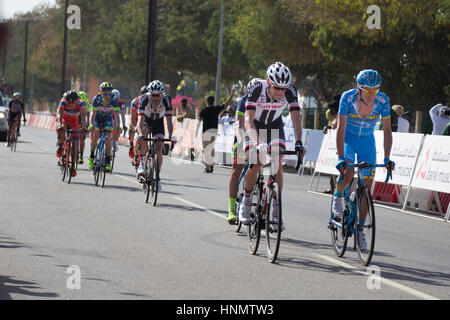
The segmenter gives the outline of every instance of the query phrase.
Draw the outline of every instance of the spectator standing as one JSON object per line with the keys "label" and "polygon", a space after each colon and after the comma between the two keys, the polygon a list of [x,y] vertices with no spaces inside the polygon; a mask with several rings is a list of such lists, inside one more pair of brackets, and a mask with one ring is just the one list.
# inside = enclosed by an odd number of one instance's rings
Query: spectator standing
{"label": "spectator standing", "polygon": [[179,122],[183,122],[184,119],[194,119],[195,117],[192,107],[188,106],[188,100],[185,98],[184,97],[181,101],[181,109],[180,113],[177,117],[177,121]]}
{"label": "spectator standing", "polygon": [[408,131],[405,132],[413,133],[417,133],[417,128],[416,130],[415,125],[412,113],[411,111],[405,111],[402,118],[406,119],[407,122],[408,120],[408,126],[409,124]]}
{"label": "spectator standing", "polygon": [[203,159],[205,166],[205,173],[212,173],[213,171],[215,154],[214,149],[214,143],[216,138],[218,126],[219,119],[219,115],[223,109],[229,105],[234,95],[234,89],[231,89],[230,95],[224,104],[221,104],[216,106],[214,105],[215,99],[212,95],[207,98],[207,107],[201,110],[195,133],[196,137],[200,124],[203,123],[202,133],[203,155]]}
{"label": "spectator standing", "polygon": [[441,135],[443,131],[447,125],[450,121],[450,108],[439,103],[430,109],[429,113],[431,119],[433,123],[433,128],[432,135]]}

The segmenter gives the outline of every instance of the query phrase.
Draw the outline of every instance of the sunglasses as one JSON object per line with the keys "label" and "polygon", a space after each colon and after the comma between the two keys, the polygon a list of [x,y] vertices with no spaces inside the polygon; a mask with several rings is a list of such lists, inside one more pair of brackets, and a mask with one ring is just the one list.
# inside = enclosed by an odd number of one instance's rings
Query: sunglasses
{"label": "sunglasses", "polygon": [[151,94],[152,97],[159,98],[161,95],[162,94]]}
{"label": "sunglasses", "polygon": [[101,94],[108,97],[113,95],[111,94],[113,93],[109,93],[104,92]]}
{"label": "sunglasses", "polygon": [[283,88],[272,85],[273,88],[278,91],[286,91],[287,89],[288,88]]}
{"label": "sunglasses", "polygon": [[358,87],[361,91],[367,95],[375,95],[379,92],[379,88],[375,89],[367,89],[360,87]]}

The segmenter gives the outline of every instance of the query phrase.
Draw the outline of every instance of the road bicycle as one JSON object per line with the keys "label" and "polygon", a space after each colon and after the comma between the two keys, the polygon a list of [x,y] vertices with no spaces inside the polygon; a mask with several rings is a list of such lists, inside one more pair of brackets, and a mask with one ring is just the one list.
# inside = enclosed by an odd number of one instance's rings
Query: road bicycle
{"label": "road bicycle", "polygon": [[[253,191],[252,203],[250,214],[250,222],[248,225],[249,250],[252,255],[256,254],[259,246],[261,235],[261,230],[265,229],[267,250],[267,257],[270,263],[275,263],[278,256],[283,223],[282,216],[282,204],[281,191],[276,179],[275,165],[278,157],[271,156],[270,163],[262,166],[258,176],[257,182]],[[297,151],[279,151],[278,155],[296,155]],[[265,167],[270,167],[270,173],[265,183],[263,172]],[[297,172],[302,162],[302,157],[298,157],[296,168]],[[253,198],[257,201],[253,202]]]}
{"label": "road bicycle", "polygon": [[101,187],[103,188],[105,184],[106,174],[107,155],[106,148],[106,135],[105,131],[102,126],[100,129],[100,138],[95,151],[94,160],[94,168],[93,170],[95,185],[98,186],[101,180]]}
{"label": "road bicycle", "polygon": [[65,138],[63,146],[62,154],[58,162],[61,171],[62,177],[63,182],[67,177],[67,181],[70,185],[71,182],[73,169],[74,171],[76,167],[75,144],[77,139],[74,138],[74,134],[79,130],[74,130],[67,128],[64,130]]}
{"label": "road bicycle", "polygon": [[[143,184],[143,190],[146,197],[146,203],[148,203],[151,195],[151,202],[153,206],[156,206],[158,194],[160,179],[159,164],[161,160],[156,152],[156,148],[157,142],[171,142],[171,139],[149,138],[144,138],[141,140],[149,143],[149,150],[144,161],[144,173],[139,176],[139,182]],[[173,149],[173,143],[172,146]]]}
{"label": "road bicycle", "polygon": [[[19,120],[14,121],[12,128],[9,129],[10,131],[9,145],[11,152],[16,152],[16,150],[19,134],[19,129],[18,122],[20,122],[20,118]],[[24,125],[26,123],[25,119],[24,121]]]}
{"label": "road bicycle", "polygon": [[[360,262],[365,266],[370,265],[374,250],[376,229],[374,205],[370,190],[365,186],[362,174],[360,169],[367,168],[385,167],[385,164],[370,164],[366,162],[361,162],[356,164],[346,163],[347,166],[356,168],[357,180],[357,185],[356,190],[350,192],[350,186],[346,187],[344,193],[344,200],[345,206],[342,218],[335,218],[331,208],[331,214],[328,226],[331,232],[331,237],[335,253],[339,257],[343,257],[346,251],[348,239],[354,235],[354,249],[357,251]],[[359,232],[362,232],[367,244],[367,249],[361,247]],[[392,178],[392,171],[388,169],[385,184]],[[337,182],[342,181],[343,175],[341,172]],[[367,215],[363,219],[362,217],[367,210]]]}

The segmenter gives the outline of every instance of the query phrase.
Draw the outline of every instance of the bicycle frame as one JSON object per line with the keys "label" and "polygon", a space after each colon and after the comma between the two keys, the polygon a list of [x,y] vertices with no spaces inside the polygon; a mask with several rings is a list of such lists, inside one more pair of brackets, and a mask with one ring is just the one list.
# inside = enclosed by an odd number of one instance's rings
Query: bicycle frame
{"label": "bicycle frame", "polygon": [[[360,199],[361,195],[365,188],[364,181],[362,174],[360,169],[370,167],[385,167],[385,164],[375,164],[375,165],[363,162],[357,164],[347,163],[345,164],[351,168],[356,168],[357,180],[357,189],[354,191],[355,195],[354,199],[351,199],[350,186],[347,186],[344,191],[345,207],[344,212],[345,220],[344,218],[345,224],[344,229],[342,223],[339,222],[333,219],[333,212],[331,212],[330,219],[330,223],[336,227],[342,228],[343,232],[348,232],[350,237],[355,233],[354,224],[355,218],[357,213],[356,209],[358,200]],[[389,169],[387,175],[385,182],[386,184],[391,177],[392,179],[392,173]],[[341,173],[337,180],[337,184],[341,182],[343,178],[343,174]]]}

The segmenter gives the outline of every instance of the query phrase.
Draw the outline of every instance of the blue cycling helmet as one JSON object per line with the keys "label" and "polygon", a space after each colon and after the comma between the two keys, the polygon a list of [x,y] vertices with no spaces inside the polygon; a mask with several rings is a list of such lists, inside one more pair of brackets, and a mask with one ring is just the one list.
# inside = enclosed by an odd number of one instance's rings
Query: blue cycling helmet
{"label": "blue cycling helmet", "polygon": [[381,77],[377,71],[375,70],[370,69],[367,69],[360,71],[358,75],[357,76],[357,84],[360,85],[370,87],[375,87],[380,86],[381,82]]}

